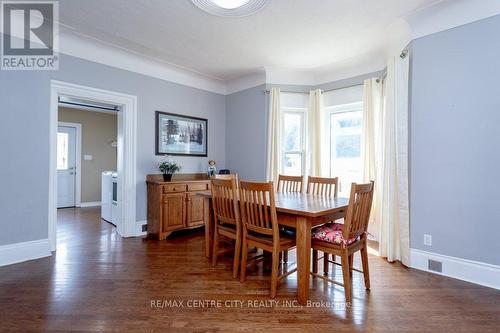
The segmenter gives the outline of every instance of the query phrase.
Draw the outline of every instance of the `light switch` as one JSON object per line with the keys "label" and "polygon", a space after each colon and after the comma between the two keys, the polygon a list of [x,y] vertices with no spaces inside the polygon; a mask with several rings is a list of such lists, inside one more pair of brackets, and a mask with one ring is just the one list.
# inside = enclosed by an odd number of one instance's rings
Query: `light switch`
{"label": "light switch", "polygon": [[84,160],[89,161],[93,160],[93,156],[91,155],[84,155]]}

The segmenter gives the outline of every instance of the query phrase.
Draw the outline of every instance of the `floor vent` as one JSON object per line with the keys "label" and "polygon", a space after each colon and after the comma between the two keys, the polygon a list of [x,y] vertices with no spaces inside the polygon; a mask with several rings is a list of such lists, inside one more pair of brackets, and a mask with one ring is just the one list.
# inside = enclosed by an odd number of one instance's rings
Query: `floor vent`
{"label": "floor vent", "polygon": [[442,271],[442,262],[437,261],[429,259],[428,262],[428,270],[437,272],[441,273]]}
{"label": "floor vent", "polygon": [[147,232],[147,224],[143,224],[145,225],[142,225],[142,232]]}

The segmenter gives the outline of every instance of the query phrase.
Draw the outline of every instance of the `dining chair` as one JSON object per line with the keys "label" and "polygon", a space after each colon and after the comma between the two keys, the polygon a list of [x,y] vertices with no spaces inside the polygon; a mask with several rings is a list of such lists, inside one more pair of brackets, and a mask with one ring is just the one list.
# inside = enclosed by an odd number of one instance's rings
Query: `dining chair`
{"label": "dining chair", "polygon": [[271,298],[276,297],[278,283],[282,279],[296,271],[296,268],[284,274],[279,275],[279,256],[280,252],[285,251],[296,245],[295,238],[285,233],[282,233],[279,227],[275,203],[274,187],[273,182],[263,183],[240,181],[240,208],[243,228],[242,251],[240,281],[245,283],[246,277],[248,246],[259,248],[272,254],[271,287]]}
{"label": "dining chair", "polygon": [[[312,229],[312,240],[311,245],[313,249],[336,255],[341,257],[341,261],[343,280],[343,284],[339,282],[313,272],[311,273],[315,276],[339,285],[343,286],[345,290],[345,297],[347,302],[352,302],[352,290],[351,275],[353,270],[363,273],[365,286],[366,291],[370,289],[370,283],[368,263],[367,238],[367,231],[373,196],[374,182],[364,184],[352,184],[350,197],[344,224],[331,222],[316,228]],[[354,254],[360,250],[362,265],[362,271],[353,268],[353,262]]]}
{"label": "dining chair", "polygon": [[[282,193],[291,192],[296,192],[301,193],[303,184],[303,176],[289,176],[280,174],[278,178],[278,183],[277,192],[284,192]],[[286,251],[281,254],[281,259],[284,263],[288,263],[288,251]]]}
{"label": "dining chair", "polygon": [[303,176],[292,176],[282,175],[280,174],[278,178],[278,184],[277,191],[280,192],[297,192],[302,193]]}
{"label": "dining chair", "polygon": [[218,179],[231,180],[235,180],[236,188],[238,188],[239,182],[238,178],[238,174],[217,174],[212,178]]}
{"label": "dining chair", "polygon": [[235,241],[233,265],[233,278],[237,278],[241,253],[242,229],[238,201],[238,195],[236,183],[236,176],[232,178],[228,179],[223,179],[215,178],[211,179],[211,185],[213,208],[213,214],[215,222],[213,247],[212,266],[216,266],[219,253],[219,237],[222,236]]}
{"label": "dining chair", "polygon": [[[324,196],[329,197],[337,198],[338,192],[339,181],[338,177],[331,178],[317,177],[309,176],[308,179],[306,192],[307,194]],[[324,275],[327,275],[329,271],[329,262],[330,262],[328,253],[324,253],[322,259],[323,257],[323,271]],[[318,251],[313,249],[312,254],[313,272],[317,274],[318,268],[318,259]],[[336,256],[332,255],[332,261],[335,261],[335,257]]]}

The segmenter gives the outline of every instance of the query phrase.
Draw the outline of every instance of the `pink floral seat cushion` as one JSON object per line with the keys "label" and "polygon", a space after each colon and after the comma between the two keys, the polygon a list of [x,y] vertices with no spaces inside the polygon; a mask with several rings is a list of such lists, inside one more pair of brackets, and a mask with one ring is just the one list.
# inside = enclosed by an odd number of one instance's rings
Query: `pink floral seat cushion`
{"label": "pink floral seat cushion", "polygon": [[[330,222],[324,225],[317,227],[312,230],[312,239],[340,245],[344,243],[343,233],[342,235],[343,224]],[[346,241],[347,245],[351,244],[356,241],[356,238],[350,238]]]}

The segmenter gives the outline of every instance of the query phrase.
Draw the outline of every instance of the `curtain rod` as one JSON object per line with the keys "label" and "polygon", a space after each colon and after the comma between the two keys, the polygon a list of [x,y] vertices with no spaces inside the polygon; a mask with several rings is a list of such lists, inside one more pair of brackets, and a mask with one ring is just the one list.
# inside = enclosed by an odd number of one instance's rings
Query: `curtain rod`
{"label": "curtain rod", "polygon": [[[360,84],[356,84],[348,86],[336,88],[333,88],[324,90],[320,89],[323,92],[327,92],[337,90],[345,89],[354,87],[361,86],[364,84],[362,83]],[[305,94],[309,94],[309,92],[292,91],[286,90],[280,90],[280,92],[289,93]],[[267,89],[262,91],[265,93],[269,93],[271,91]]]}

